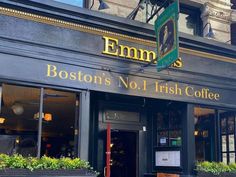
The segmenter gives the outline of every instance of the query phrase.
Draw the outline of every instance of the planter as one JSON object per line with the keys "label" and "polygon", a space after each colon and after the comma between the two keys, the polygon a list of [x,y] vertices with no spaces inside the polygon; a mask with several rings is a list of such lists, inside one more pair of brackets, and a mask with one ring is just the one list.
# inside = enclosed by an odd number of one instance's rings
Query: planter
{"label": "planter", "polygon": [[197,177],[236,177],[236,173],[220,173],[219,175],[215,175],[211,173],[207,172],[198,172],[197,175]]}
{"label": "planter", "polygon": [[5,170],[0,170],[0,177],[49,177],[53,176],[60,177],[96,177],[96,174],[92,171],[86,169],[70,170],[62,170],[64,169],[56,170],[37,170],[31,171],[27,169],[3,169]]}

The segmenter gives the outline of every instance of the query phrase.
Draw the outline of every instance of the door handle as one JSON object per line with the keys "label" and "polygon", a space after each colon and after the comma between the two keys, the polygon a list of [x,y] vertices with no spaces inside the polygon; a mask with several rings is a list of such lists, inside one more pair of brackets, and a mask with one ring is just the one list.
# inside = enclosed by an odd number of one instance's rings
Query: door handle
{"label": "door handle", "polygon": [[104,177],[106,177],[106,171],[107,167],[104,167]]}

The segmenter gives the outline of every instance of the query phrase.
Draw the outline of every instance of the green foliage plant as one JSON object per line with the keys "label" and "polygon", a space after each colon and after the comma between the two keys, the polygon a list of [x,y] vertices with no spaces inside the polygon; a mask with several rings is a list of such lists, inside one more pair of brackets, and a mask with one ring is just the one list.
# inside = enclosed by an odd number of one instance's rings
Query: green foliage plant
{"label": "green foliage plant", "polygon": [[198,172],[202,172],[211,173],[215,175],[220,175],[222,173],[235,173],[235,177],[236,175],[236,163],[232,163],[228,165],[222,162],[210,162],[204,161],[206,162],[198,162],[196,166],[197,173]]}
{"label": "green foliage plant", "polygon": [[79,158],[75,158],[73,159],[64,157],[59,159],[49,157],[45,156],[39,159],[34,157],[25,157],[21,156],[23,155],[15,154],[11,156],[4,154],[0,154],[0,170],[7,169],[15,168],[22,169],[28,169],[32,171],[35,170],[42,169],[40,170],[46,169],[50,170],[67,169],[85,169],[92,170],[92,168],[87,161],[82,160]]}

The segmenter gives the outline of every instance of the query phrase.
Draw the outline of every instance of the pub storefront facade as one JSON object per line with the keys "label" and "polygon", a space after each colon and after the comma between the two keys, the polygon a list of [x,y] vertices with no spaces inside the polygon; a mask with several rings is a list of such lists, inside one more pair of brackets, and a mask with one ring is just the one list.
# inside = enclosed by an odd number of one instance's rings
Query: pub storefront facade
{"label": "pub storefront facade", "polygon": [[[195,161],[222,161],[226,163],[235,162],[236,108],[236,61],[235,48],[230,46],[205,39],[184,34],[180,34],[180,58],[169,68],[160,72],[155,71],[156,46],[153,26],[91,11],[84,9],[35,1],[17,3],[13,1],[2,1],[0,5],[0,19],[1,23],[0,40],[1,121],[0,128],[0,142],[5,145],[0,147],[0,153],[12,154],[17,153],[27,156],[47,155],[53,157],[67,156],[72,157],[78,156],[88,161],[103,177],[106,164],[107,145],[111,148],[111,177],[146,176],[154,176],[158,172],[176,173],[185,176],[193,176]],[[43,121],[39,127],[39,111],[43,111]],[[107,141],[107,134],[111,134],[111,139]]]}

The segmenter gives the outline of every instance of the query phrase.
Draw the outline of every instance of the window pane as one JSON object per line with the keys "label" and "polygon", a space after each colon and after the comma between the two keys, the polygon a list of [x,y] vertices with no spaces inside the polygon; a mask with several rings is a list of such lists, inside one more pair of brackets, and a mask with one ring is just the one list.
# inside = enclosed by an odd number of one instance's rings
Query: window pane
{"label": "window pane", "polygon": [[233,135],[229,135],[229,151],[235,151],[235,146],[234,135],[232,134]]}
{"label": "window pane", "polygon": [[55,90],[46,89],[44,92],[43,109],[43,114],[42,137],[42,144],[41,155],[44,155],[58,158],[61,157],[74,157],[75,153],[75,146],[76,142],[74,140],[75,139],[74,135],[76,131],[77,133],[77,128],[75,128],[75,124],[76,98],[76,94],[68,92],[57,91]]}
{"label": "window pane", "polygon": [[228,133],[234,133],[234,117],[232,114],[228,119]]}
{"label": "window pane", "polygon": [[76,6],[83,7],[83,0],[53,0],[55,1],[62,2],[63,3],[72,5]]}
{"label": "window pane", "polygon": [[225,118],[221,118],[221,132],[222,134],[226,134],[226,123],[227,119]]}
{"label": "window pane", "polygon": [[214,143],[215,137],[215,133],[214,129],[215,129],[214,125],[215,119],[215,111],[216,110],[207,108],[199,107],[195,107],[194,109],[194,113],[195,133],[194,131],[195,139],[195,143],[196,155],[196,159],[199,161],[210,161],[214,160],[215,148],[215,141]]}
{"label": "window pane", "polygon": [[157,113],[157,128],[160,129],[167,129],[168,127],[168,115],[163,113]]}
{"label": "window pane", "polygon": [[227,150],[227,146],[226,135],[223,135],[222,138],[222,152],[226,152]]}
{"label": "window pane", "polygon": [[227,153],[222,153],[222,162],[226,164],[227,164]]}
{"label": "window pane", "polygon": [[235,163],[235,153],[230,153],[229,156],[229,163]]}
{"label": "window pane", "polygon": [[170,110],[169,114],[170,124],[170,128],[175,129],[180,129],[181,127],[182,122],[180,121],[182,120],[181,117],[181,112],[178,110]]}
{"label": "window pane", "polygon": [[38,124],[38,120],[34,119],[34,113],[39,111],[40,94],[40,90],[36,88],[18,86],[3,84],[3,97],[2,112],[1,116],[5,119],[0,125],[0,153],[4,153],[11,154],[16,153],[21,154],[24,156],[37,156],[37,142]]}

